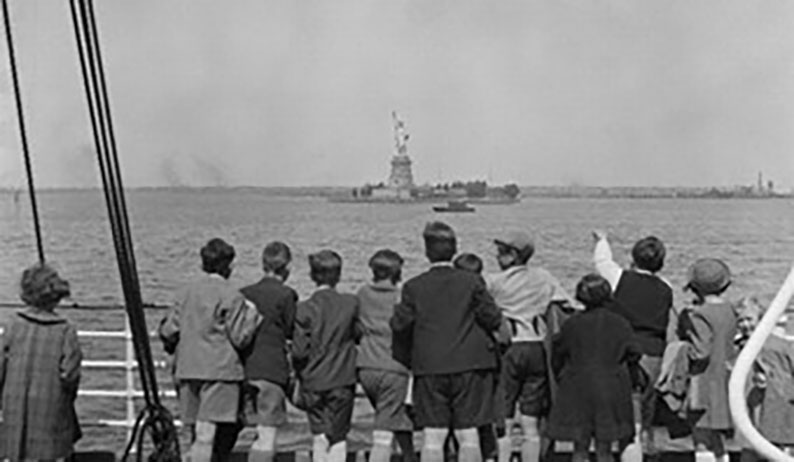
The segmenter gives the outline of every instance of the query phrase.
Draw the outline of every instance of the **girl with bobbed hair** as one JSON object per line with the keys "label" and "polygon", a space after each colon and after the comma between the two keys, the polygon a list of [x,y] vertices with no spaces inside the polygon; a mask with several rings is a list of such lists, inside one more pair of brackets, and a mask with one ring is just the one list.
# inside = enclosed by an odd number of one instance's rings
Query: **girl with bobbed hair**
{"label": "girl with bobbed hair", "polygon": [[576,298],[586,306],[585,311],[574,315],[563,325],[559,334],[554,340],[553,357],[553,367],[559,378],[559,393],[551,409],[548,426],[548,436],[554,440],[572,441],[574,445],[573,462],[587,461],[591,440],[595,440],[596,455],[599,462],[612,461],[611,446],[614,441],[628,442],[635,433],[632,403],[632,384],[628,364],[639,359],[639,351],[633,340],[633,331],[628,321],[606,307],[612,302],[612,290],[607,280],[596,274],[588,274],[578,283],[576,289]]}
{"label": "girl with bobbed hair", "polygon": [[69,285],[51,266],[41,263],[24,270],[20,284],[20,296],[28,308],[16,313],[6,327],[0,358],[0,385],[4,424],[0,433],[0,460],[53,460],[67,458],[73,451],[73,444],[80,438],[81,433],[74,406],[79,380],[82,355],[74,327],[64,318],[53,311],[62,299],[70,295]]}

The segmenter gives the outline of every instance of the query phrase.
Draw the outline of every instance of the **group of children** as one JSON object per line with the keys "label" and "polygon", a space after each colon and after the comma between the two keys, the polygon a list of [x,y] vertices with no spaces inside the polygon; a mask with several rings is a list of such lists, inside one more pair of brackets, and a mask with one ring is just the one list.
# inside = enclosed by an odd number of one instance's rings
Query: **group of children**
{"label": "group of children", "polygon": [[[405,462],[415,462],[414,431],[422,431],[421,461],[442,462],[454,441],[460,462],[477,462],[486,459],[509,462],[512,456],[511,430],[518,424],[522,429],[521,461],[538,462],[555,441],[573,441],[573,462],[583,462],[593,444],[599,462],[611,460],[614,443],[626,462],[657,456],[653,427],[673,422],[696,442],[696,461],[726,461],[725,440],[733,428],[728,408],[727,382],[733,360],[761,314],[760,304],[750,298],[734,305],[723,296],[731,283],[731,271],[721,259],[699,259],[690,267],[685,290],[694,297],[684,310],[674,309],[672,287],[657,275],[664,265],[665,245],[655,237],[642,238],[632,247],[632,266],[626,270],[615,263],[606,233],[595,231],[594,272],[581,278],[572,298],[550,272],[529,263],[536,246],[525,232],[511,232],[494,239],[498,273],[482,275],[483,261],[473,254],[459,253],[455,233],[445,222],[428,223],[422,235],[430,269],[401,284],[403,257],[388,248],[374,253],[368,262],[373,279],[354,294],[337,292],[343,261],[335,251],[323,250],[309,256],[310,276],[317,289],[304,301],[287,284],[292,258],[289,246],[278,241],[267,244],[262,255],[263,279],[239,290],[228,281],[236,251],[222,239],[211,239],[200,251],[204,276],[183,288],[158,329],[167,351],[173,353],[181,420],[192,429],[191,462],[223,460],[233,445],[243,419],[256,424],[257,436],[247,458],[253,462],[274,460],[278,429],[287,422],[287,401],[307,413],[316,462],[342,462],[347,456],[346,438],[351,426],[356,384],[360,384],[375,411],[371,461],[389,461],[395,441]],[[69,288],[49,266],[37,264],[22,275],[22,299],[29,305],[6,330],[0,363],[4,420],[4,455],[12,460],[63,457],[80,432],[72,405],[79,376],[80,351],[73,328],[52,311]],[[775,445],[794,445],[794,347],[781,334],[770,338],[755,364],[748,400],[759,428]],[[23,393],[28,387],[57,387],[43,402]],[[42,433],[58,436],[42,447]],[[20,405],[36,418],[16,414]]]}

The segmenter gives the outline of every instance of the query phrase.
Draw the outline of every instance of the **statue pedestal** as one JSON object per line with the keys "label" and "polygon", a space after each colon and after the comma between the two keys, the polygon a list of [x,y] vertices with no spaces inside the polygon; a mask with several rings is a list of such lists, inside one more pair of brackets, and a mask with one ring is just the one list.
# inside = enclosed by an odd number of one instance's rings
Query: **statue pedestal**
{"label": "statue pedestal", "polygon": [[391,162],[391,171],[388,182],[388,187],[394,189],[410,191],[414,186],[413,177],[411,167],[412,162],[409,156],[405,154],[399,154],[392,157]]}

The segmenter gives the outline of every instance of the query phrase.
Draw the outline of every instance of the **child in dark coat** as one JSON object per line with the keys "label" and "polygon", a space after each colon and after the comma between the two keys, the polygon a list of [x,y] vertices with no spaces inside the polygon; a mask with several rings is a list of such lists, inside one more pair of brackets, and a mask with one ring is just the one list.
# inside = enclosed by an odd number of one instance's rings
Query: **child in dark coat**
{"label": "child in dark coat", "polygon": [[573,462],[586,461],[591,440],[595,440],[597,458],[599,462],[612,461],[611,444],[616,441],[632,438],[635,432],[632,404],[632,384],[627,363],[639,360],[639,351],[633,341],[633,331],[629,322],[606,307],[611,301],[611,286],[602,276],[591,274],[584,277],[577,285],[575,298],[585,305],[585,311],[570,318],[562,327],[561,331],[555,339],[553,365],[555,371],[559,371],[559,384],[558,397],[551,409],[548,427],[548,436],[555,440],[574,441]]}
{"label": "child in dark coat", "polygon": [[351,426],[356,378],[356,345],[360,336],[360,329],[357,324],[359,302],[355,295],[338,293],[335,288],[341,277],[342,258],[336,252],[324,250],[309,256],[311,279],[318,285],[310,299],[298,302],[293,347],[293,364],[300,383],[300,405],[307,411],[311,433],[314,437],[312,454],[314,462],[343,462],[347,454],[346,438]]}
{"label": "child in dark coat", "polygon": [[71,455],[74,443],[81,435],[74,406],[80,375],[81,352],[75,329],[68,321],[53,311],[62,298],[69,296],[69,284],[59,277],[56,271],[45,264],[38,264],[24,271],[21,282],[21,297],[28,308],[18,312],[6,328],[0,359],[0,391],[2,395],[3,420],[0,435],[0,459],[13,461],[62,459]]}

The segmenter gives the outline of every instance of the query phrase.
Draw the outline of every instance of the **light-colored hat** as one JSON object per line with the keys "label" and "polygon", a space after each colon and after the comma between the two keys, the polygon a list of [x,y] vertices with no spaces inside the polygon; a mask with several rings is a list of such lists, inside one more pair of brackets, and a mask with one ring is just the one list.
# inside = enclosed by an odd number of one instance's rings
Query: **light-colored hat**
{"label": "light-colored hat", "polygon": [[519,251],[534,250],[535,246],[534,242],[528,233],[521,231],[511,231],[505,233],[500,237],[493,239],[495,243],[515,249]]}
{"label": "light-colored hat", "polygon": [[722,260],[714,258],[705,258],[696,261],[689,269],[688,276],[688,282],[686,287],[695,291],[701,295],[719,294],[731,284],[731,275],[729,267]]}

